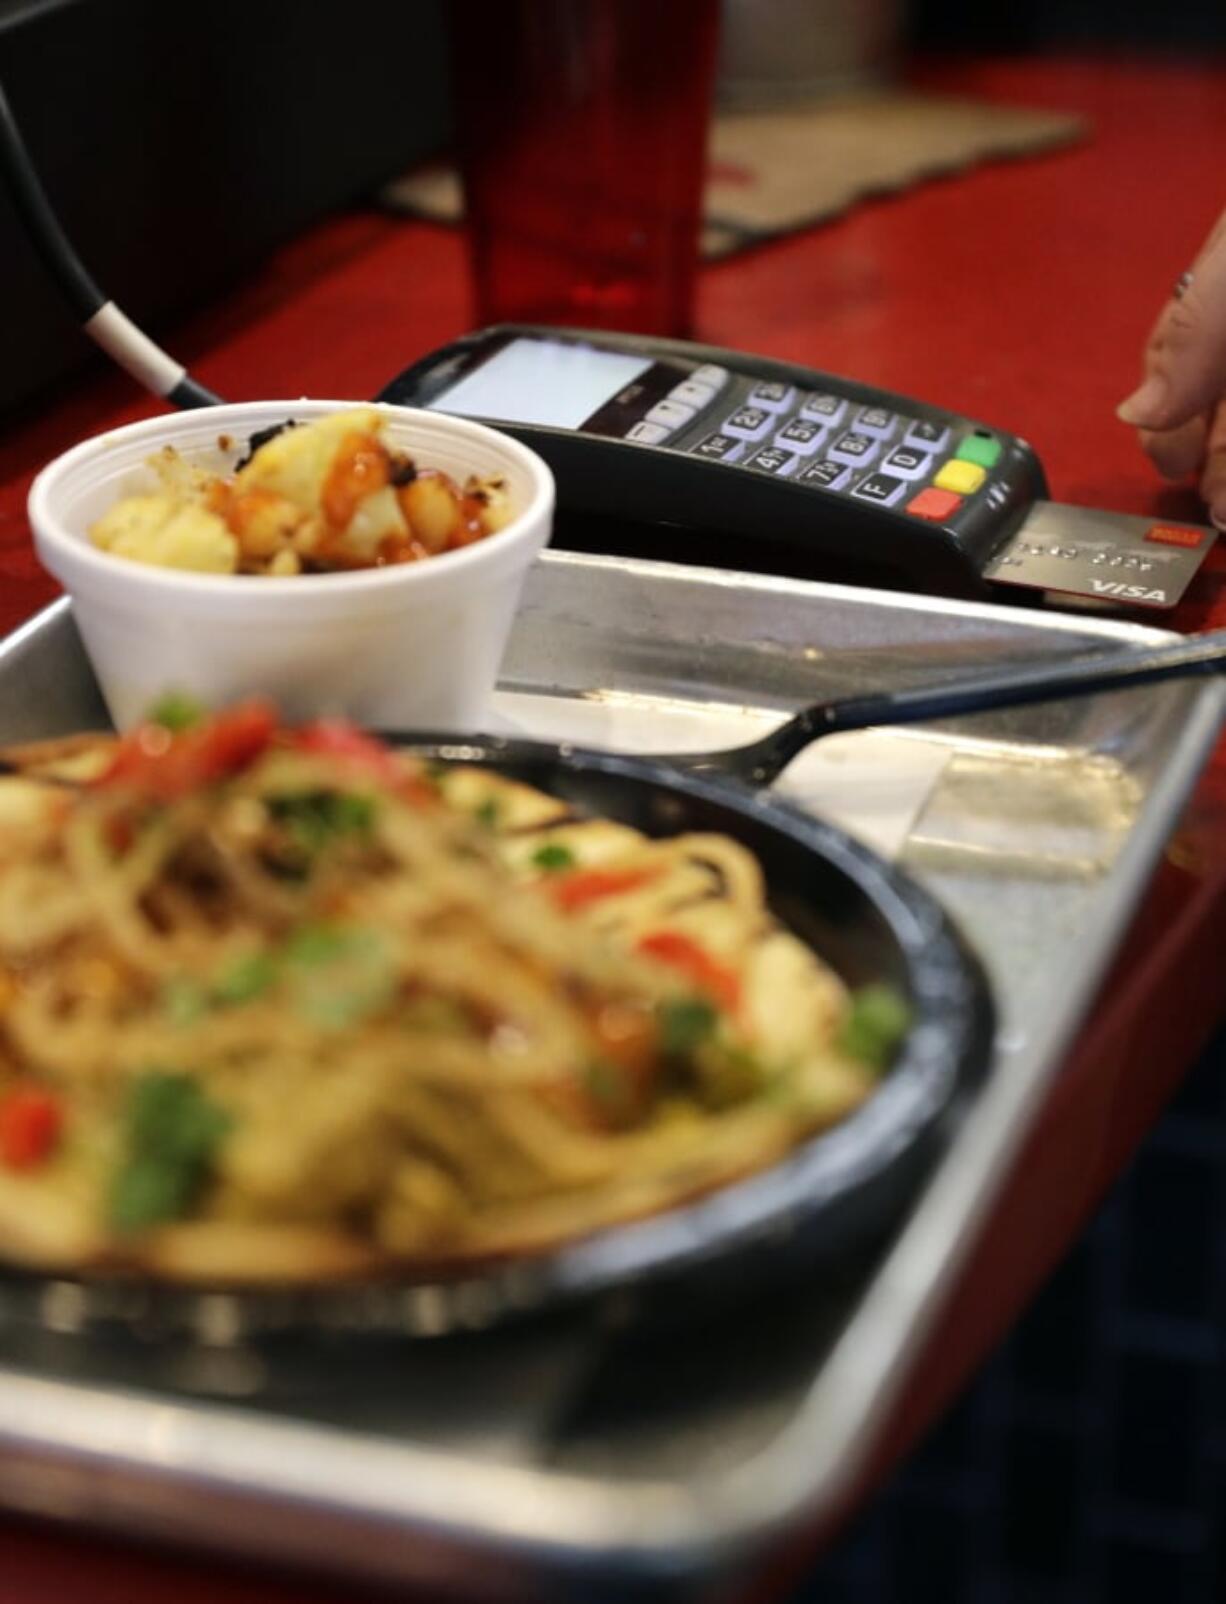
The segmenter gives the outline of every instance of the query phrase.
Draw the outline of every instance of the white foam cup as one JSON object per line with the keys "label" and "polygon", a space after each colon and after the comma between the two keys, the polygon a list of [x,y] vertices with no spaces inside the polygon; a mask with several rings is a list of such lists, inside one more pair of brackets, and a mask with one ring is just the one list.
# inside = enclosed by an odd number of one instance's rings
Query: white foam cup
{"label": "white foam cup", "polygon": [[290,721],[333,713],[386,729],[472,729],[484,718],[528,569],[551,533],[555,486],[549,468],[534,452],[505,434],[456,416],[415,409],[381,406],[387,442],[425,467],[441,468],[462,484],[471,473],[505,478],[515,516],[502,530],[470,545],[419,562],[353,571],[285,577],[214,575],[154,566],[110,554],[89,543],[88,528],[121,497],[158,487],[148,460],[169,444],[188,462],[226,473],[246,451],[251,433],[290,419],[306,421],[355,406],[353,402],[300,400],[230,404],[145,420],[87,440],[49,463],[32,485],[28,506],[38,557],[71,596],[75,617],[110,712],[119,728],[131,725],[166,691],[187,692],[216,707],[253,693],[271,696]]}

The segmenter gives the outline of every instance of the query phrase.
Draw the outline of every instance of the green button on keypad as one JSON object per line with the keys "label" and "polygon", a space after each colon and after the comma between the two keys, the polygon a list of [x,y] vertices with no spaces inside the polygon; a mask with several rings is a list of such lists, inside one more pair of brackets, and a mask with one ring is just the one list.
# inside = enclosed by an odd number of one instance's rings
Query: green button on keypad
{"label": "green button on keypad", "polygon": [[1002,443],[998,440],[978,435],[969,435],[959,445],[955,454],[956,458],[990,469],[996,465],[1002,452]]}

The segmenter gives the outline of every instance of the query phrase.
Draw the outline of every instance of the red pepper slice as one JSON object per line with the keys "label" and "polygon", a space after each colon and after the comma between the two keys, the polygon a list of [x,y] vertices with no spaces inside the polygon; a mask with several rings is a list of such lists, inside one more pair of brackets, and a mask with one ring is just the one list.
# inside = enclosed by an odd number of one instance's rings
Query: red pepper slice
{"label": "red pepper slice", "polygon": [[347,720],[338,718],[317,720],[300,728],[293,737],[293,745],[303,751],[336,758],[383,781],[393,783],[401,777],[397,768],[392,751],[386,744]]}
{"label": "red pepper slice", "polygon": [[109,767],[96,783],[103,787],[125,787],[158,801],[170,802],[250,765],[270,744],[279,724],[274,706],[262,700],[250,700],[177,733],[156,724],[139,725],[121,740]]}
{"label": "red pepper slice", "polygon": [[564,912],[575,912],[604,897],[636,889],[658,877],[660,870],[655,866],[622,869],[591,867],[560,875],[554,874],[550,876],[545,889],[557,906]]}
{"label": "red pepper slice", "polygon": [[660,930],[642,937],[637,945],[640,952],[658,960],[683,973],[727,1012],[736,1012],[741,1000],[741,979],[733,969],[716,959],[692,937],[678,931]]}
{"label": "red pepper slice", "polygon": [[58,1144],[63,1122],[60,1104],[52,1093],[36,1087],[14,1087],[0,1102],[0,1163],[7,1169],[21,1171],[37,1168],[47,1159]]}
{"label": "red pepper slice", "polygon": [[440,802],[439,787],[426,775],[400,766],[392,749],[385,743],[347,720],[338,718],[318,720],[299,729],[292,738],[293,745],[300,750],[333,758],[395,791],[402,799],[416,806],[426,806]]}

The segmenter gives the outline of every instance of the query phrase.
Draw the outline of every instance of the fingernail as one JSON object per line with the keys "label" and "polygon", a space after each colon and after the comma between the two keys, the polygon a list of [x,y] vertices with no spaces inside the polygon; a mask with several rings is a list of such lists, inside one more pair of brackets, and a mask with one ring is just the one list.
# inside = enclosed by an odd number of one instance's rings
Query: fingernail
{"label": "fingernail", "polygon": [[1210,522],[1219,532],[1226,533],[1226,504],[1220,507],[1210,508],[1209,513]]}
{"label": "fingernail", "polygon": [[1167,395],[1167,384],[1159,373],[1151,373],[1136,391],[1122,402],[1117,409],[1117,415],[1124,423],[1137,427],[1154,426],[1160,421]]}

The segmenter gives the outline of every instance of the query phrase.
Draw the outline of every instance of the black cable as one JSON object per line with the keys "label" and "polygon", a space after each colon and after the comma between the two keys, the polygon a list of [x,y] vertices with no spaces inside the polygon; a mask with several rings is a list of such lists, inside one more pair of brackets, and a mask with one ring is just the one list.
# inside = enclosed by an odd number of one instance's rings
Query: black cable
{"label": "black cable", "polygon": [[102,291],[82,263],[60,223],[37,174],[3,87],[0,83],[0,167],[18,215],[41,262],[79,320],[85,333],[145,388],[182,409],[218,404],[222,399],[204,387],[128,319]]}
{"label": "black cable", "polygon": [[224,398],[202,385],[185,372],[183,378],[170,390],[163,397],[176,407],[185,410],[195,408],[224,404]]}

